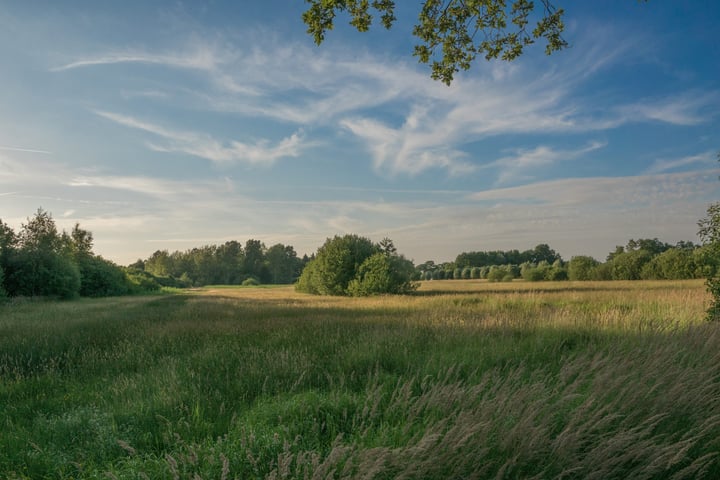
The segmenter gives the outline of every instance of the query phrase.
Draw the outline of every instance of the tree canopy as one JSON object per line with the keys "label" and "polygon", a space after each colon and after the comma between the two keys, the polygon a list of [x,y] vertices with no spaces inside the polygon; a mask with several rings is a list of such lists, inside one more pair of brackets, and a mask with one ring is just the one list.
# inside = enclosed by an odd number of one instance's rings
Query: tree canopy
{"label": "tree canopy", "polygon": [[314,258],[306,265],[296,286],[297,290],[310,294],[364,296],[378,294],[395,294],[411,292],[416,286],[410,281],[414,271],[413,263],[397,253],[392,241],[386,238],[379,244],[373,243],[370,239],[356,235],[345,235],[327,239],[318,250]]}
{"label": "tree canopy", "polygon": [[[698,222],[699,229],[698,234],[706,249],[706,263],[712,264],[715,268],[709,269],[706,275],[708,291],[712,296],[712,302],[708,310],[708,320],[716,321],[720,319],[720,267],[720,229],[720,202],[716,202],[708,206],[706,216]],[[718,161],[720,161],[720,153],[718,153]]]}
{"label": "tree canopy", "polygon": [[[550,0],[540,0],[539,5],[529,0],[423,0],[413,33],[418,39],[413,54],[420,62],[431,65],[431,77],[449,85],[459,69],[468,70],[478,54],[488,60],[493,59],[512,60],[523,54],[525,48],[542,39],[545,43],[545,52],[549,55],[568,46],[562,35],[564,28],[562,8],[556,8]],[[326,33],[333,29],[336,15],[345,11],[350,17],[350,24],[361,32],[368,31],[375,20],[374,15],[379,15],[381,25],[389,30],[396,20],[394,0],[305,0],[309,5],[302,17],[309,33],[318,45],[324,41]]]}

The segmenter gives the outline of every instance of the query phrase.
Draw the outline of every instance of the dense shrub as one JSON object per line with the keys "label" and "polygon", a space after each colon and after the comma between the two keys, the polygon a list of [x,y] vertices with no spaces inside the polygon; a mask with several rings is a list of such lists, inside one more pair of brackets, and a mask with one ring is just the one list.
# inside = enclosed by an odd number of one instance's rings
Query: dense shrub
{"label": "dense shrub", "polygon": [[366,295],[382,293],[403,293],[412,289],[411,279],[414,271],[413,263],[396,254],[391,241],[386,239],[384,248],[363,237],[355,235],[346,235],[327,239],[323,246],[319,248],[314,259],[309,262],[304,269],[296,286],[297,291],[315,294],[332,295]]}
{"label": "dense shrub", "polygon": [[546,261],[542,261],[538,264],[530,263],[524,263],[521,267],[521,275],[524,280],[532,282],[541,281],[546,280],[547,273],[550,268],[550,266]]}
{"label": "dense shrub", "polygon": [[614,256],[612,260],[612,278],[615,280],[638,280],[642,278],[642,271],[644,266],[652,260],[652,254],[648,251],[642,249],[624,252]]}
{"label": "dense shrub", "polygon": [[377,253],[365,260],[358,270],[357,275],[348,285],[348,294],[355,296],[365,296],[379,294],[404,294],[415,290],[416,286],[411,280],[413,268],[412,263],[400,256]]}
{"label": "dense shrub", "polygon": [[568,276],[571,281],[581,281],[592,280],[593,271],[600,263],[592,257],[588,256],[581,256],[572,257],[568,265]]}
{"label": "dense shrub", "polygon": [[153,275],[148,272],[141,270],[128,268],[125,272],[129,285],[129,292],[135,294],[152,292],[160,290],[161,286]]}
{"label": "dense shrub", "polygon": [[343,295],[347,294],[348,285],[352,279],[356,277],[358,269],[365,260],[380,250],[370,239],[354,235],[346,235],[327,239],[323,246],[318,249],[315,259],[304,269],[296,288],[301,291],[309,293],[329,295]]}
{"label": "dense shrub", "polygon": [[260,285],[260,281],[256,278],[254,277],[250,277],[242,281],[241,285],[244,286],[256,286]]}
{"label": "dense shrub", "polygon": [[80,290],[80,272],[76,264],[69,258],[53,251],[45,251],[22,249],[13,256],[10,261],[11,268],[9,278],[5,281],[9,294],[13,296],[47,296],[65,299],[72,298],[78,295]]}
{"label": "dense shrub", "polygon": [[7,293],[4,287],[4,272],[2,267],[0,264],[0,302],[1,302],[7,297]]}
{"label": "dense shrub", "polygon": [[498,282],[502,281],[508,275],[506,271],[497,266],[493,266],[488,273],[487,278],[488,282]]}
{"label": "dense shrub", "polygon": [[123,295],[129,293],[130,287],[128,280],[123,270],[112,262],[106,260],[99,256],[86,256],[79,259],[78,264],[81,278],[80,289],[80,295],[94,297]]}
{"label": "dense shrub", "polygon": [[687,279],[696,278],[697,264],[696,266],[693,250],[685,249],[671,248],[652,258],[648,263],[644,265],[640,275],[644,279],[670,280],[677,279]]}

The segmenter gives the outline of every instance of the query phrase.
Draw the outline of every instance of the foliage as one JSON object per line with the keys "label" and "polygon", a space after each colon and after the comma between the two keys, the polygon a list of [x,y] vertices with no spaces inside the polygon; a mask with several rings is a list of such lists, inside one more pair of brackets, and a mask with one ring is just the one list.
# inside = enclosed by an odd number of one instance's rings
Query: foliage
{"label": "foliage", "polygon": [[348,285],[348,294],[355,296],[364,296],[382,294],[406,294],[415,290],[418,286],[410,281],[414,268],[412,263],[401,256],[390,254],[386,250],[374,254],[367,258],[360,266],[356,276]]}
{"label": "foliage", "polygon": [[54,220],[49,212],[40,209],[23,225],[16,238],[8,228],[3,228],[3,254],[6,271],[5,288],[11,296],[48,296],[68,299],[78,295],[80,288],[80,273],[76,263],[66,250],[63,239],[58,233]]}
{"label": "foliage", "polygon": [[160,291],[161,286],[156,277],[150,273],[143,270],[139,270],[130,268],[125,269],[126,278],[129,284],[129,292],[134,294]]}
{"label": "foliage", "polygon": [[550,264],[546,261],[542,261],[537,264],[528,262],[521,265],[521,275],[524,280],[531,282],[543,281],[547,279],[548,272],[550,271]]}
{"label": "foliage", "polygon": [[209,245],[193,248],[184,252],[176,251],[171,253],[166,250],[159,250],[146,260],[139,260],[132,266],[138,269],[145,270],[160,277],[184,278],[188,284],[196,286],[211,285],[238,285],[247,278],[252,277],[257,278],[261,283],[286,284],[295,282],[307,260],[299,259],[293,247],[289,245],[277,244],[267,248],[260,240],[250,239],[244,245],[232,240],[220,245]]}
{"label": "foliage", "polygon": [[243,281],[241,285],[244,286],[257,286],[261,284],[259,280],[254,277],[249,277]]}
{"label": "foliage", "polygon": [[80,272],[77,266],[71,259],[53,251],[37,250],[23,247],[12,256],[10,263],[10,273],[6,282],[8,293],[12,296],[25,296],[29,297],[40,296],[58,297],[64,299],[74,298],[79,294],[81,281]]}
{"label": "foliage", "polygon": [[302,263],[298,257],[293,247],[289,245],[277,244],[270,247],[265,253],[265,260],[269,277],[269,283],[276,284],[293,284],[300,274]]}
{"label": "foliage", "polygon": [[307,266],[303,272],[297,285],[299,290],[308,293],[327,295],[346,295],[348,291],[348,285],[357,275],[360,265],[368,258],[379,251],[378,246],[368,239],[357,235],[346,235],[327,239],[325,243],[318,249],[315,259],[311,262],[312,266],[306,275]]}
{"label": "foliage", "polygon": [[518,270],[509,265],[501,265],[499,266],[494,266],[490,267],[486,276],[487,280],[490,282],[511,282],[516,276],[519,272]]}
{"label": "foliage", "polygon": [[642,272],[645,265],[652,260],[652,253],[645,250],[632,250],[615,255],[612,260],[612,278],[615,280],[638,280],[642,278]]}
{"label": "foliage", "polygon": [[689,279],[696,278],[697,266],[695,262],[694,250],[683,248],[670,248],[655,256],[643,267],[641,274],[643,279],[671,280],[680,279]]}
{"label": "foliage", "polygon": [[388,293],[406,293],[416,288],[411,280],[414,274],[413,264],[402,256],[397,254],[391,240],[383,238],[383,245],[377,244],[366,238],[355,235],[346,235],[327,239],[323,246],[319,248],[314,259],[306,265],[296,286],[296,290],[307,293],[326,295],[346,295],[361,296]]}
{"label": "foliage", "polygon": [[4,300],[7,296],[7,293],[4,287],[4,271],[2,267],[2,265],[0,265],[0,302]]}
{"label": "foliage", "polygon": [[478,267],[498,265],[519,265],[527,262],[534,263],[545,261],[551,264],[562,257],[546,244],[539,244],[535,247],[521,252],[517,250],[497,251],[479,251],[463,252],[456,257],[455,264],[458,267]]}
{"label": "foliage", "polygon": [[[709,205],[705,218],[701,219],[698,224],[699,228],[698,235],[706,248],[705,254],[714,265],[720,264],[720,202]],[[711,321],[716,321],[720,320],[720,276],[717,268],[713,268],[712,271],[707,272],[706,283],[708,291],[711,294],[712,300],[707,312],[707,319]],[[720,153],[718,157],[720,160]]]}
{"label": "foliage", "polygon": [[585,281],[593,279],[592,275],[593,271],[600,263],[592,257],[588,256],[573,256],[568,265],[568,276],[571,281]]}
{"label": "foliage", "polygon": [[[522,54],[525,48],[543,38],[546,43],[545,51],[548,55],[569,46],[562,36],[564,28],[562,18],[565,11],[554,7],[550,0],[541,0],[542,8],[537,10],[532,0],[514,0],[508,5],[505,0],[471,1],[456,0],[424,0],[413,33],[420,40],[413,53],[421,63],[431,64],[432,79],[440,80],[449,85],[459,69],[468,70],[478,54],[488,60],[492,59],[513,60]],[[333,29],[335,17],[338,12],[347,12],[350,16],[350,24],[361,32],[368,31],[373,22],[371,7],[380,15],[380,22],[387,29],[391,28],[395,20],[395,0],[305,0],[311,5],[303,14],[303,20],[307,26],[307,32],[312,35],[318,45],[324,41],[326,32]],[[539,13],[539,21],[532,18],[534,13]]]}

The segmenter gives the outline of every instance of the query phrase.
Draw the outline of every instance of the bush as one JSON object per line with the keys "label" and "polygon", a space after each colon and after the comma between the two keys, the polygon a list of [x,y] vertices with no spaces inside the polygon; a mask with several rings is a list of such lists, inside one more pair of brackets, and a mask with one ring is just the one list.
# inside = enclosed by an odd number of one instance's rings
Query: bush
{"label": "bush", "polygon": [[250,277],[242,281],[241,285],[244,286],[256,286],[260,285],[260,281],[254,277]]}
{"label": "bush", "polygon": [[332,239],[328,239],[318,251],[315,258],[306,265],[296,285],[298,291],[314,294],[333,295],[367,295],[383,293],[405,293],[414,289],[415,285],[411,281],[415,271],[412,263],[394,252],[394,248],[383,251],[368,239],[354,235],[348,235],[341,237],[337,236]]}
{"label": "bush", "polygon": [[[494,265],[490,270],[487,275],[487,280],[490,282],[499,282],[503,280],[508,274],[505,270],[500,268]],[[512,281],[512,276],[511,279]]]}
{"label": "bush", "polygon": [[612,280],[612,261],[607,261],[609,262],[599,264],[591,270],[590,275],[591,280],[602,281],[607,281]]}
{"label": "bush", "polygon": [[364,296],[380,294],[400,294],[412,292],[417,286],[410,281],[411,275],[412,263],[399,256],[393,256],[382,253],[376,253],[364,261],[358,271],[356,278],[351,281],[348,286],[348,293],[353,296]]}
{"label": "bush", "polygon": [[568,276],[571,281],[585,281],[593,279],[592,276],[593,271],[600,263],[592,257],[588,256],[573,256],[568,265]]}
{"label": "bush", "polygon": [[613,257],[612,262],[612,278],[615,280],[638,280],[642,278],[642,270],[645,265],[652,260],[652,253],[642,249],[621,253]]}
{"label": "bush", "polygon": [[129,286],[129,293],[136,294],[154,292],[160,290],[161,286],[153,275],[143,270],[139,270],[132,268],[125,269],[126,278]]}
{"label": "bush", "polygon": [[80,289],[80,295],[94,297],[124,295],[130,292],[130,286],[127,278],[122,269],[113,263],[98,256],[86,256],[80,258],[78,264],[81,278]]}
{"label": "bush", "polygon": [[41,251],[24,249],[17,252],[11,260],[12,266],[12,275],[5,283],[12,288],[8,293],[14,296],[47,296],[65,299],[74,298],[79,294],[81,278],[78,266],[68,257],[52,251]]}
{"label": "bush", "polygon": [[543,261],[538,264],[524,263],[521,267],[521,275],[524,280],[532,282],[541,281],[546,280],[548,271],[550,267],[548,263]]}
{"label": "bush", "polygon": [[4,272],[1,265],[0,266],[0,302],[4,300],[7,296],[7,292],[4,288]]}
{"label": "bush", "polygon": [[686,279],[691,279],[696,277],[696,273],[697,267],[694,260],[694,254],[693,250],[675,248],[671,248],[653,257],[651,261],[645,264],[641,272],[642,279],[665,279],[669,280]]}

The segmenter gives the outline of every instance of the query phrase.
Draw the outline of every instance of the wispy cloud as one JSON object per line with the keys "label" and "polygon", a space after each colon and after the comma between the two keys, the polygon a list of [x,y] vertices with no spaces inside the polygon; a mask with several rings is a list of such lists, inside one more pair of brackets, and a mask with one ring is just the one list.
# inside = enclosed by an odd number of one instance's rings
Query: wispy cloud
{"label": "wispy cloud", "polygon": [[546,167],[562,161],[577,159],[585,154],[604,147],[607,143],[595,141],[583,148],[572,150],[561,150],[542,145],[532,149],[517,149],[513,151],[513,155],[509,156],[503,157],[487,165],[489,167],[498,167],[499,171],[498,178],[495,184],[500,185],[521,179],[524,180],[532,179],[529,175],[539,167]]}
{"label": "wispy cloud", "polygon": [[714,191],[715,185],[712,179],[718,173],[717,169],[689,172],[618,177],[597,177],[561,179],[538,182],[520,186],[488,190],[474,193],[468,197],[473,200],[515,203],[520,202],[535,204],[542,207],[581,205],[589,206],[596,205],[600,208],[608,208],[612,206],[626,206],[630,208],[646,205],[665,205],[673,202],[694,199],[704,202]]}
{"label": "wispy cloud", "polygon": [[[296,43],[289,45],[269,32],[262,32],[262,42],[256,42],[258,32],[247,32],[235,42],[194,40],[173,52],[156,53],[140,51],[88,56],[52,68],[58,72],[123,63],[145,64],[199,71],[208,77],[210,88],[197,88],[188,94],[195,108],[229,112],[251,118],[264,117],[284,124],[341,128],[363,143],[377,173],[415,175],[430,169],[442,169],[453,175],[464,174],[493,161],[468,154],[467,144],[493,137],[516,134],[582,133],[612,129],[631,122],[662,122],[677,125],[698,125],[717,114],[718,92],[697,90],[666,97],[600,104],[583,96],[582,88],[594,75],[633,52],[633,38],[614,42],[611,32],[603,31],[601,43],[591,33],[579,39],[579,48],[567,53],[554,68],[541,70],[533,63],[477,63],[473,76],[460,75],[450,88],[429,79],[426,71],[405,63],[356,52],[327,48],[320,51]],[[208,136],[193,134],[180,141],[172,128],[158,126],[108,113],[106,118],[155,134],[173,141],[166,144],[152,143],[151,147],[157,151],[184,152],[220,163],[235,161],[262,163],[297,154],[306,142],[299,131],[274,145],[265,142],[247,143],[217,141]],[[499,183],[509,181],[501,175]]]}
{"label": "wispy cloud", "polygon": [[648,169],[646,173],[651,174],[665,172],[694,165],[706,168],[718,160],[717,153],[710,151],[699,154],[688,156],[676,159],[662,159],[656,160],[652,166]]}
{"label": "wispy cloud", "polygon": [[97,115],[124,126],[144,131],[164,139],[166,143],[147,142],[148,147],[154,151],[186,154],[206,159],[218,164],[229,164],[240,162],[261,165],[269,165],[282,158],[299,156],[302,151],[313,144],[304,141],[302,129],[297,131],[273,145],[267,140],[263,139],[251,144],[233,140],[226,142],[222,142],[206,134],[176,131],[148,122],[143,121],[132,117],[111,112],[95,111]]}
{"label": "wispy cloud", "polygon": [[0,150],[9,151],[20,152],[31,153],[35,153],[47,155],[52,155],[52,152],[45,150],[25,148],[6,146],[0,145]]}
{"label": "wispy cloud", "polygon": [[688,126],[703,123],[720,114],[720,93],[714,91],[708,92],[697,91],[688,92],[660,99],[647,99],[641,102],[622,106],[616,108],[622,117],[634,121],[656,121],[676,125]]}
{"label": "wispy cloud", "polygon": [[51,68],[50,71],[58,72],[87,67],[128,63],[152,64],[180,68],[184,68],[202,70],[213,70],[217,64],[217,59],[212,50],[208,49],[196,49],[195,52],[187,52],[181,55],[171,54],[161,54],[142,52],[132,52],[114,53],[81,59]]}

